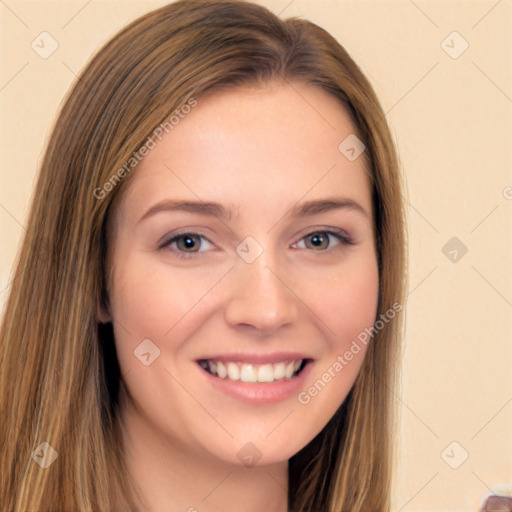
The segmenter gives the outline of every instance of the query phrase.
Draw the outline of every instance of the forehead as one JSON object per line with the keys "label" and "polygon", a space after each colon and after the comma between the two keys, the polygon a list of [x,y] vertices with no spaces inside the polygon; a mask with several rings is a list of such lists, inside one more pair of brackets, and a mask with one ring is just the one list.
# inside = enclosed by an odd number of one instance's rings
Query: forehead
{"label": "forehead", "polygon": [[253,215],[275,217],[277,210],[290,206],[302,198],[310,200],[328,195],[349,195],[366,206],[371,212],[370,185],[363,156],[351,161],[339,149],[340,143],[357,131],[342,104],[334,97],[320,88],[297,83],[284,82],[212,92],[197,98],[197,105],[162,137],[136,168],[129,187],[125,192],[126,200],[138,212],[150,202],[154,202],[175,196],[192,199],[204,199],[223,203],[236,215],[242,211]]}

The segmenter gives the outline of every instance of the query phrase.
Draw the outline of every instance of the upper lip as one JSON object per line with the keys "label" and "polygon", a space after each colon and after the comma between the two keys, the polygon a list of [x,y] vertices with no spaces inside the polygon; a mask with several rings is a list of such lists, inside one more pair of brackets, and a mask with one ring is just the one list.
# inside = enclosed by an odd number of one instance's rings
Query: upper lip
{"label": "upper lip", "polygon": [[262,364],[267,364],[303,360],[311,360],[312,358],[303,353],[293,352],[275,352],[277,353],[265,354],[258,353],[258,354],[239,353],[225,354],[220,354],[198,358],[197,361],[208,360],[227,362],[234,362]]}

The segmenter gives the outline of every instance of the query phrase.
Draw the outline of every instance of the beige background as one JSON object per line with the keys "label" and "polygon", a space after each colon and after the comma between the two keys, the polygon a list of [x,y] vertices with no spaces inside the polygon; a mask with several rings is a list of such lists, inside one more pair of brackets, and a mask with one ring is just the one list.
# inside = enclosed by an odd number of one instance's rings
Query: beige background
{"label": "beige background", "polygon": [[[512,1],[414,1],[410,0],[342,2],[287,0],[259,1],[283,16],[304,16],[332,32],[366,72],[382,102],[398,144],[406,177],[410,244],[410,278],[403,388],[396,398],[402,409],[401,439],[402,445],[394,511],[477,511],[484,496],[492,490],[512,490],[512,68]],[[0,89],[1,121],[0,222],[0,305],[9,293],[9,274],[21,236],[38,163],[59,103],[91,53],[129,21],[166,1],[60,1],[56,2],[4,0],[0,3],[1,43]],[[42,31],[50,33],[60,46],[48,59],[42,59],[30,46]],[[457,262],[450,261],[441,249],[454,236],[469,249],[463,257],[457,248]],[[465,40],[470,46],[457,58],[451,58],[462,50]],[[467,451],[470,457],[456,469],[450,468],[459,464]],[[459,444],[443,450],[454,441]]]}

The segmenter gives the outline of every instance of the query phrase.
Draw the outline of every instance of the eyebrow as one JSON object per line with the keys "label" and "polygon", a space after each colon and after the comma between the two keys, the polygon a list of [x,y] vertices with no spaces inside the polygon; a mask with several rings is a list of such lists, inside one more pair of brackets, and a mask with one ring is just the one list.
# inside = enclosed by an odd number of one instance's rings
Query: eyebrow
{"label": "eyebrow", "polygon": [[[182,211],[205,216],[212,216],[228,220],[231,218],[232,212],[218,203],[203,201],[169,200],[164,200],[149,208],[137,222],[137,224],[154,215],[163,212]],[[370,215],[359,203],[349,198],[328,198],[330,199],[314,200],[299,204],[293,207],[289,211],[289,215],[296,217],[304,217],[334,210],[346,210],[358,212],[364,216],[366,220],[370,220]]]}
{"label": "eyebrow", "polygon": [[344,209],[358,212],[364,216],[368,220],[370,220],[370,215],[364,208],[364,207],[354,200],[347,198],[341,198],[339,199],[333,199],[315,200],[300,204],[291,209],[291,215],[293,216],[302,217],[339,209]]}

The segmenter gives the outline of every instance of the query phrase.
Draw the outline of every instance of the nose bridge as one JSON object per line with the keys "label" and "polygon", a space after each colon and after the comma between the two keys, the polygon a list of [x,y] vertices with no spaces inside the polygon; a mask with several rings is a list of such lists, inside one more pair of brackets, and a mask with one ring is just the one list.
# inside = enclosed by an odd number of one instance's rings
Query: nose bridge
{"label": "nose bridge", "polygon": [[232,291],[226,309],[226,321],[233,326],[242,325],[251,326],[258,330],[269,332],[273,331],[296,320],[298,316],[298,306],[296,296],[285,286],[285,276],[281,277],[279,268],[271,252],[266,250],[256,259],[249,264],[241,258],[236,262],[232,278],[233,282]]}

